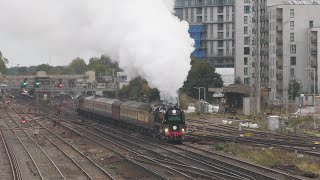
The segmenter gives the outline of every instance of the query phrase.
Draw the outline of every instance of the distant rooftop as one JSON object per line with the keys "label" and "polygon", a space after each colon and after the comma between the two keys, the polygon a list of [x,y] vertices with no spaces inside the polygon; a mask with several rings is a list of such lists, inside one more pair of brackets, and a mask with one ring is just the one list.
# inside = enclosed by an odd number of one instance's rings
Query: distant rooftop
{"label": "distant rooftop", "polygon": [[287,0],[282,2],[285,4],[290,5],[312,5],[310,4],[320,5],[320,0]]}
{"label": "distant rooftop", "polygon": [[234,72],[234,68],[216,68],[216,71],[219,75],[220,73],[224,84],[224,86],[226,86],[234,83],[235,76]]}

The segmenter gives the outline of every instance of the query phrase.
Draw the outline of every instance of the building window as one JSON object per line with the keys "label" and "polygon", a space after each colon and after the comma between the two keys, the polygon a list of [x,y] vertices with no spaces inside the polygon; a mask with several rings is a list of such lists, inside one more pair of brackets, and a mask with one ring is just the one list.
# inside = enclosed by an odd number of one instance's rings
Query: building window
{"label": "building window", "polygon": [[290,30],[294,30],[294,21],[290,21]]}
{"label": "building window", "polygon": [[290,41],[293,42],[294,40],[294,33],[290,33]]}
{"label": "building window", "polygon": [[197,16],[197,23],[201,23],[202,21],[202,16]]}
{"label": "building window", "polygon": [[290,18],[294,18],[294,9],[290,9]]}
{"label": "building window", "polygon": [[250,47],[244,47],[244,55],[249,55],[250,53]]}
{"label": "building window", "polygon": [[224,15],[218,15],[218,17],[217,21],[219,22],[223,22],[224,21],[223,16]]}
{"label": "building window", "polygon": [[244,37],[244,43],[245,45],[249,45],[250,43],[250,37]]}
{"label": "building window", "polygon": [[189,21],[189,12],[187,7],[185,10],[185,20],[188,21]]}
{"label": "building window", "polygon": [[313,21],[309,21],[309,28],[313,28]]}
{"label": "building window", "polygon": [[296,45],[290,45],[290,53],[292,54],[296,54]]}
{"label": "building window", "polygon": [[218,39],[223,39],[224,37],[223,36],[223,32],[219,32],[218,35]]}
{"label": "building window", "polygon": [[[218,49],[218,56],[224,56],[223,50],[224,51],[223,49],[222,49]],[[218,62],[221,63],[223,62]],[[220,61],[220,60],[219,59],[219,61]],[[222,60],[221,59],[221,61],[222,61]]]}
{"label": "building window", "polygon": [[296,57],[290,57],[290,62],[291,66],[295,66],[296,64]]}
{"label": "building window", "polygon": [[244,26],[244,34],[248,34],[248,26]]}
{"label": "building window", "polygon": [[249,78],[244,78],[244,84],[248,85],[250,83]]}
{"label": "building window", "polygon": [[248,57],[244,57],[244,65],[248,65]]}
{"label": "building window", "polygon": [[251,0],[244,0],[244,3],[251,3]]}
{"label": "building window", "polygon": [[197,14],[202,14],[202,8],[197,8],[196,11]]}
{"label": "building window", "polygon": [[250,13],[250,6],[244,6],[244,13],[246,14]]}
{"label": "building window", "polygon": [[223,47],[223,41],[218,41],[218,47]]}
{"label": "building window", "polygon": [[248,16],[244,16],[244,24],[248,24]]}
{"label": "building window", "polygon": [[191,12],[190,19],[191,17],[191,22],[194,22],[195,17],[194,13],[195,9],[194,8],[190,8]]}
{"label": "building window", "polygon": [[230,35],[230,24],[226,24],[226,37],[229,37]]}
{"label": "building window", "polygon": [[218,13],[223,13],[223,6],[219,6],[218,9]]}
{"label": "building window", "polygon": [[291,68],[290,71],[290,77],[295,77],[294,68]]}
{"label": "building window", "polygon": [[248,68],[246,66],[244,69],[244,75],[248,75]]}
{"label": "building window", "polygon": [[214,15],[213,11],[213,7],[210,7],[210,21],[213,21],[214,20],[213,15]]}
{"label": "building window", "polygon": [[207,15],[207,9],[209,8],[204,8],[204,22],[207,22],[207,18],[208,20]]}

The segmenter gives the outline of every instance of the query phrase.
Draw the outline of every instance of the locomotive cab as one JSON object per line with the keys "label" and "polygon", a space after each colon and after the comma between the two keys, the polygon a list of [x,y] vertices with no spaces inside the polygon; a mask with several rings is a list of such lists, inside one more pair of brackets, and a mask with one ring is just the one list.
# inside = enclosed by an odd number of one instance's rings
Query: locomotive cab
{"label": "locomotive cab", "polygon": [[156,111],[154,115],[155,116],[155,120],[158,126],[158,131],[162,139],[166,139],[169,141],[182,142],[186,130],[185,123],[185,116],[184,112],[180,109],[174,106],[163,111]]}

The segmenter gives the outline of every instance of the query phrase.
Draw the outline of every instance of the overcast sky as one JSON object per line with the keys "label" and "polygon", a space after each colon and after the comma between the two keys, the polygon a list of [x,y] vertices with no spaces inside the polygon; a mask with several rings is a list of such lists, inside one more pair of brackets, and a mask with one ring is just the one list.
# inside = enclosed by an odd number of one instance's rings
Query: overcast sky
{"label": "overcast sky", "polygon": [[185,21],[181,21],[173,15],[174,0],[0,0],[0,49],[9,60],[9,66],[26,66],[43,64],[58,65],[68,65],[74,57],[83,57],[87,62],[90,57],[106,54],[119,63],[120,68],[124,69],[130,78],[139,75],[148,80],[150,86],[160,90],[161,97],[176,97],[178,89],[182,86],[190,68],[190,55],[193,51],[194,40],[190,38],[188,31],[190,25]]}
{"label": "overcast sky", "polygon": [[[113,26],[118,28],[112,29],[123,33],[119,29],[131,27],[129,23],[139,23],[137,19],[143,19],[147,14],[147,8],[155,12],[155,4],[159,3],[163,4],[171,9],[173,6],[173,0],[153,0],[154,4],[150,3],[145,0],[69,0],[65,1],[53,0],[0,0],[0,49],[9,60],[9,66],[23,66],[36,65],[44,63],[50,63],[50,65],[65,65],[71,62],[74,57],[83,57],[87,62],[90,57],[99,56],[110,51],[110,47],[104,48],[109,45],[114,44],[114,42],[108,43],[110,40],[110,30]],[[123,27],[118,25],[126,23]],[[161,4],[157,10],[161,10]],[[162,11],[164,14],[169,12]]]}

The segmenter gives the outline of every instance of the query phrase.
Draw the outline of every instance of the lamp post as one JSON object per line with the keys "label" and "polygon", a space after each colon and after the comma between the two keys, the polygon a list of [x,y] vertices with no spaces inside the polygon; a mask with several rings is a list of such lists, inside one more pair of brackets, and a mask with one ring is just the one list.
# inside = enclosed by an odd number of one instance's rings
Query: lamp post
{"label": "lamp post", "polygon": [[[278,71],[283,73],[283,87],[284,85],[283,90],[283,99],[285,99],[285,103],[286,115],[288,118],[288,99],[289,101],[288,94],[288,86],[289,82],[288,69],[285,70],[286,67],[287,69],[287,66],[283,66],[283,70],[278,70]],[[285,85],[284,81],[285,77],[288,81],[286,85]]]}
{"label": "lamp post", "polygon": [[202,112],[202,105],[200,99],[201,101],[200,93],[201,95],[201,89],[203,89],[204,95],[204,100],[206,103],[206,91],[205,87],[194,87],[194,88],[199,90],[199,98],[200,108],[200,112]]}
{"label": "lamp post", "polygon": [[203,89],[204,95],[204,101],[206,101],[206,88],[204,87],[192,87],[199,90],[199,101],[202,99],[200,97],[201,93],[201,89]]}
{"label": "lamp post", "polygon": [[316,126],[315,119],[314,113],[315,115],[315,88],[316,84],[315,79],[315,75],[316,71],[315,73],[315,68],[304,68],[307,70],[312,70],[313,72],[313,105],[314,109],[313,114],[313,126],[315,130]]}
{"label": "lamp post", "polygon": [[194,88],[199,90],[199,100],[200,102],[200,88],[196,87],[194,87]]}

